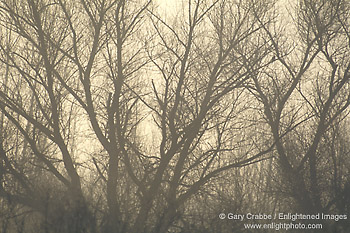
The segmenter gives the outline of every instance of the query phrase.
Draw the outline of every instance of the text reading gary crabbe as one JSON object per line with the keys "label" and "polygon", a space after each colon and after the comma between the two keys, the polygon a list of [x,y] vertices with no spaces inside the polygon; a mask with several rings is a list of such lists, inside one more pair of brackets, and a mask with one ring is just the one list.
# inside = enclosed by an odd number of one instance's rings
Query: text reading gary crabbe
{"label": "text reading gary crabbe", "polygon": [[315,214],[311,214],[289,213],[275,213],[274,215],[270,214],[265,214],[261,213],[255,214],[251,213],[243,214],[226,213],[222,213],[218,215],[220,219],[239,220],[239,221],[248,220],[269,220],[273,219],[284,220],[289,220],[293,221],[300,220],[320,220],[318,219],[327,220],[331,220],[336,221],[343,220],[347,220],[347,215],[327,214],[321,213]]}

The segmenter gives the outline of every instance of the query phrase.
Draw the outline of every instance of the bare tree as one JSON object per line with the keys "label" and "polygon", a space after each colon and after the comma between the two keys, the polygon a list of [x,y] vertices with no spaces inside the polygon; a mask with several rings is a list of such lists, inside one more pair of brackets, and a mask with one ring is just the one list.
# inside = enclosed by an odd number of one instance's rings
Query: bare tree
{"label": "bare tree", "polygon": [[[175,23],[168,23],[169,19],[163,18],[155,13],[151,12],[153,25],[157,35],[158,50],[149,51],[150,59],[162,77],[151,80],[153,95],[152,102],[143,101],[152,111],[153,120],[158,130],[159,145],[154,153],[157,156],[148,156],[148,160],[153,161],[149,172],[144,173],[144,178],[147,182],[139,186],[142,194],[140,210],[136,219],[134,232],[143,232],[147,217],[153,211],[157,211],[162,217],[156,221],[154,232],[166,232],[172,224],[178,220],[185,203],[211,180],[226,170],[245,166],[263,159],[263,155],[273,148],[268,145],[258,148],[253,140],[249,140],[249,125],[241,120],[249,108],[243,100],[247,94],[243,88],[249,77],[249,71],[245,68],[242,55],[252,57],[258,64],[253,70],[257,70],[266,65],[262,60],[269,52],[264,53],[265,44],[261,41],[258,47],[250,47],[250,41],[258,37],[263,28],[255,18],[251,10],[254,2],[246,1],[231,2],[227,1],[187,1],[181,8],[185,15],[175,15]],[[266,5],[260,10],[265,23],[268,23],[270,6]],[[157,210],[155,202],[157,199],[157,205],[164,203]]]}
{"label": "bare tree", "polygon": [[[66,185],[72,197],[73,202],[84,202],[84,196],[74,156],[76,152],[71,143],[76,129],[73,122],[77,112],[85,112],[96,138],[108,156],[107,175],[105,178],[95,159],[96,169],[106,183],[107,191],[106,195],[108,210],[106,228],[106,232],[124,231],[117,190],[119,176],[126,171],[120,169],[120,158],[127,158],[123,161],[128,164],[127,149],[131,129],[137,124],[137,120],[132,122],[136,101],[129,89],[135,91],[138,83],[135,77],[146,61],[141,57],[143,44],[137,38],[145,9],[150,5],[150,1],[137,1],[133,3],[125,1],[74,1],[24,1],[20,2],[2,1],[3,26],[12,32],[11,42],[16,43],[9,52],[4,44],[2,48],[2,62],[11,68],[11,81],[4,88],[18,91],[11,94],[2,89],[0,93],[2,111],[21,133],[35,155],[44,161],[45,167],[61,182]],[[48,158],[47,152],[41,151],[36,140],[38,133],[51,144],[56,158],[60,154],[65,169],[61,172],[52,158]],[[126,80],[131,80],[125,87]],[[27,124],[27,128],[22,125]]]}
{"label": "bare tree", "polygon": [[[58,11],[59,7],[58,3],[43,2],[39,3],[33,1],[21,2],[1,1],[2,26],[11,32],[10,37],[7,42],[1,44],[1,61],[8,69],[0,92],[1,100],[0,108],[2,113],[17,130],[19,141],[14,150],[14,158],[22,152],[24,161],[28,161],[30,154],[34,155],[36,166],[42,166],[50,172],[62,185],[66,186],[70,209],[76,216],[76,222],[69,226],[71,232],[88,231],[91,221],[90,217],[85,218],[85,214],[89,215],[85,202],[80,179],[74,161],[73,140],[75,136],[72,132],[73,120],[77,112],[76,105],[68,95],[67,91],[56,79],[58,72],[68,82],[72,74],[67,63],[57,48],[52,45],[50,38],[61,44],[68,38],[64,23],[54,18],[64,16]],[[13,199],[17,199],[21,203],[29,206],[42,213],[46,211],[44,204],[41,200],[42,196],[35,190],[27,172],[15,164],[19,161],[10,161],[9,151],[2,149],[2,157],[8,170],[13,176],[28,193],[21,197],[2,189],[4,195],[9,195]],[[55,164],[63,164],[62,168]]]}
{"label": "bare tree", "polygon": [[[325,166],[329,161],[322,149],[325,137],[335,129],[348,114],[349,99],[350,95],[348,91],[349,75],[349,55],[348,12],[349,6],[346,1],[310,1],[306,0],[298,2],[295,6],[295,14],[289,16],[294,18],[294,22],[287,26],[298,37],[290,36],[286,28],[279,30],[263,26],[274,50],[273,62],[268,68],[252,74],[253,80],[252,92],[262,104],[262,111],[276,143],[277,156],[281,172],[285,180],[289,195],[295,200],[299,207],[299,211],[314,213],[319,213],[323,211],[331,211],[334,200],[325,193],[331,190],[325,187],[326,177],[322,177],[321,173],[325,172],[325,168],[333,170],[340,168]],[[253,64],[247,63],[247,67],[253,68]]]}

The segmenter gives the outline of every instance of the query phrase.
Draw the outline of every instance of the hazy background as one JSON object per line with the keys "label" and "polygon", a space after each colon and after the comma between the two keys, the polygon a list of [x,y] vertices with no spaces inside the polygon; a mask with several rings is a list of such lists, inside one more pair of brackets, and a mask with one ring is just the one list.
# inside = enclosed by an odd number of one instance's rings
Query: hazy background
{"label": "hazy background", "polygon": [[[262,0],[194,0],[183,1],[111,0],[22,0],[18,1],[0,0],[0,232],[85,233],[150,233],[177,232],[181,233],[248,232],[298,232],[348,232],[350,204],[349,148],[350,62],[349,1],[307,0],[294,1]],[[320,215],[321,219],[278,219],[280,213]],[[251,213],[258,219],[262,214],[273,216],[271,220],[247,219]]]}

